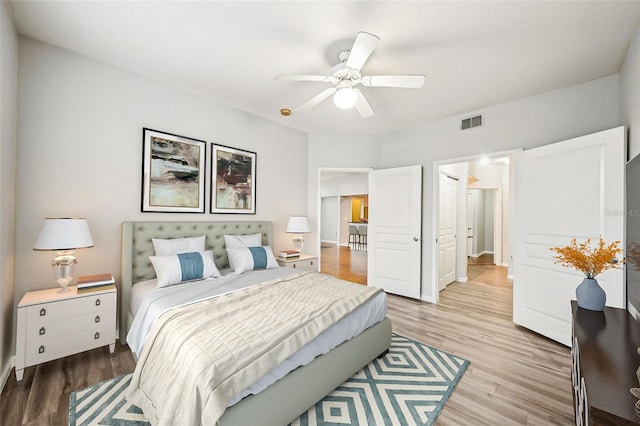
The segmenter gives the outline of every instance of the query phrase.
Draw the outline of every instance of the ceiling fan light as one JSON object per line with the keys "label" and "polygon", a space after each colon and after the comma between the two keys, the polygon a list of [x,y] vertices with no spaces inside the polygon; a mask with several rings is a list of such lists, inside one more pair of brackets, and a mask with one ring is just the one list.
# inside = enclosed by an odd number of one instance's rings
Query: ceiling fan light
{"label": "ceiling fan light", "polygon": [[333,98],[334,104],[338,107],[342,109],[349,109],[355,106],[357,99],[357,95],[352,88],[347,86],[342,88],[338,89]]}

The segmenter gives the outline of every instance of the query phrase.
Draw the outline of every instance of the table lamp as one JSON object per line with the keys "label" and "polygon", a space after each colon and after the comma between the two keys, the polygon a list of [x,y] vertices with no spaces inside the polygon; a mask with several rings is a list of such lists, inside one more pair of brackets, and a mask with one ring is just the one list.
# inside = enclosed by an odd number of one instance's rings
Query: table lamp
{"label": "table lamp", "polygon": [[77,263],[76,259],[72,254],[74,250],[82,248],[88,248],[94,245],[88,224],[85,218],[45,218],[38,240],[34,246],[34,250],[39,251],[56,251],[58,256],[53,259],[51,263],[57,283],[62,287],[59,293],[64,293],[68,291],[67,287],[74,277],[75,264]]}
{"label": "table lamp", "polygon": [[303,216],[291,216],[288,221],[286,232],[295,234],[293,240],[294,244],[298,247],[298,250],[302,251],[304,240],[302,233],[309,233],[310,231],[309,223],[307,217]]}

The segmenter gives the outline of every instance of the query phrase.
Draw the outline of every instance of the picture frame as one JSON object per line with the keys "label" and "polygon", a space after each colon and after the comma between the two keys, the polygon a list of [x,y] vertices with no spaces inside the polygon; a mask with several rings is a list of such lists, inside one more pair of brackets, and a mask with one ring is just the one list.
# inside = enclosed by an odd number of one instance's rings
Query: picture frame
{"label": "picture frame", "polygon": [[256,214],[256,170],[257,154],[253,152],[217,144],[212,144],[211,155],[211,184],[210,213]]}
{"label": "picture frame", "polygon": [[141,212],[192,213],[205,213],[206,153],[206,142],[204,141],[148,128],[143,128],[142,184],[141,207]]}

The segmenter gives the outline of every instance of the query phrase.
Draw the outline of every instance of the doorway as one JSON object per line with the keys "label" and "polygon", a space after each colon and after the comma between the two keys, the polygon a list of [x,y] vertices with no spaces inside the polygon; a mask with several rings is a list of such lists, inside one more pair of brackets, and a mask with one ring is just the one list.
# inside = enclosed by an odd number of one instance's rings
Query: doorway
{"label": "doorway", "polygon": [[[439,231],[445,221],[454,222],[455,242],[455,282],[468,282],[468,266],[471,260],[478,259],[485,263],[489,257],[495,266],[508,266],[507,278],[511,277],[509,260],[510,212],[511,204],[510,191],[512,176],[510,157],[518,151],[499,152],[484,157],[474,156],[434,163],[434,182],[438,183],[434,188],[434,225]],[[455,198],[455,217],[443,215],[443,203],[448,202],[443,197],[441,179],[443,173],[448,176],[457,178],[459,183]],[[444,254],[440,249],[442,240],[439,234],[436,245],[438,255],[434,280],[438,286],[434,294],[438,294],[446,285],[442,285],[442,274],[447,271]]]}
{"label": "doorway", "polygon": [[484,264],[490,256],[494,264],[501,264],[495,260],[501,258],[500,254],[496,253],[496,249],[500,243],[500,238],[497,234],[496,211],[498,209],[497,194],[498,189],[491,189],[469,188],[467,192],[467,258],[472,259],[482,258]]}
{"label": "doorway", "polygon": [[348,168],[320,168],[318,180],[319,207],[320,257],[320,272],[329,274],[350,281],[367,285],[367,251],[363,249],[363,245],[349,247],[349,225],[365,226],[368,218],[368,174],[371,169],[367,168],[352,169]]}

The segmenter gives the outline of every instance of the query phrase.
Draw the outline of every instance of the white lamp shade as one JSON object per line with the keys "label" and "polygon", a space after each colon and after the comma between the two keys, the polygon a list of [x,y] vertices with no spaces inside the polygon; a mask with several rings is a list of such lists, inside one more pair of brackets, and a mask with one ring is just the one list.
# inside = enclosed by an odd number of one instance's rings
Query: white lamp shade
{"label": "white lamp shade", "polygon": [[286,230],[287,233],[294,233],[298,234],[305,233],[309,233],[310,231],[309,223],[307,217],[303,216],[293,216],[289,218],[288,224]]}
{"label": "white lamp shade", "polygon": [[83,218],[46,218],[37,241],[34,246],[34,250],[40,250],[61,251],[92,247],[94,245],[87,221]]}

